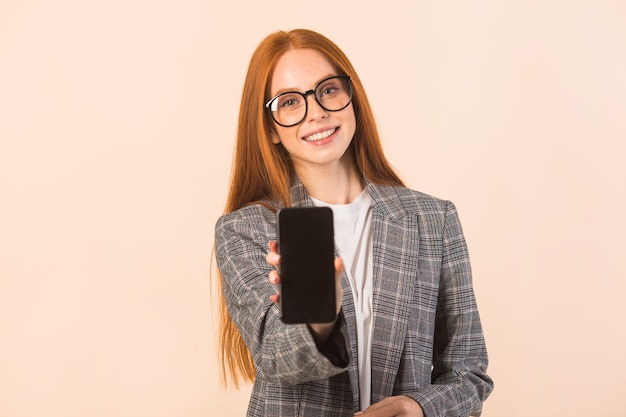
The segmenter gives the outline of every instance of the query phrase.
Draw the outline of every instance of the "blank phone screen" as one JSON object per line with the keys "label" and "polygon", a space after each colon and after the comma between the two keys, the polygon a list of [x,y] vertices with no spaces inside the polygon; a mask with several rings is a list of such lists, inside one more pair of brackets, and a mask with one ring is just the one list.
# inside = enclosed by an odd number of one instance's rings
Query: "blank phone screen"
{"label": "blank phone screen", "polygon": [[331,322],[335,319],[336,311],[335,288],[333,210],[326,207],[315,207],[313,208],[289,208],[280,210],[277,215],[279,252],[282,260],[280,265],[281,285],[280,303],[282,320],[287,323],[320,323]]}

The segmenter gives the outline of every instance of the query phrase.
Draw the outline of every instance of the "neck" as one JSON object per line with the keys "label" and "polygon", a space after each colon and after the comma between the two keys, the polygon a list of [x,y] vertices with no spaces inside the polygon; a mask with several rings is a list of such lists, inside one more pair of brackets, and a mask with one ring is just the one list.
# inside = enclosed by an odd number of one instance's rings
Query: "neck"
{"label": "neck", "polygon": [[343,161],[345,162],[334,167],[321,166],[319,167],[296,167],[296,173],[298,177],[307,191],[312,197],[330,204],[346,204],[350,203],[360,195],[364,189],[364,185],[361,177],[352,161]]}

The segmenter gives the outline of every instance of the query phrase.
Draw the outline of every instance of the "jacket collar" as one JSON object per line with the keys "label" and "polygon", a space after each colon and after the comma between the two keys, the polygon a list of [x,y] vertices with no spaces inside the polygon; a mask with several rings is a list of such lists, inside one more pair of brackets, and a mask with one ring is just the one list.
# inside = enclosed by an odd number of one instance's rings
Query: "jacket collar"
{"label": "jacket collar", "polygon": [[[365,178],[365,188],[370,195],[372,202],[372,207],[381,212],[383,216],[393,222],[396,222],[406,215],[406,211],[402,203],[402,199],[395,187],[375,184]],[[294,175],[291,184],[290,193],[293,207],[312,207],[313,203],[312,199],[299,179]]]}

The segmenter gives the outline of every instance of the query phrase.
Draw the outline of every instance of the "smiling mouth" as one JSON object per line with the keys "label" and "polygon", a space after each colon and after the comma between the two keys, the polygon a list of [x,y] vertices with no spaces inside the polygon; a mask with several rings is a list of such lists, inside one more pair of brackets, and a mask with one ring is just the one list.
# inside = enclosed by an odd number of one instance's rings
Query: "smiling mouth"
{"label": "smiling mouth", "polygon": [[311,142],[322,140],[330,136],[336,132],[338,128],[333,128],[320,132],[319,132],[302,138],[305,140]]}

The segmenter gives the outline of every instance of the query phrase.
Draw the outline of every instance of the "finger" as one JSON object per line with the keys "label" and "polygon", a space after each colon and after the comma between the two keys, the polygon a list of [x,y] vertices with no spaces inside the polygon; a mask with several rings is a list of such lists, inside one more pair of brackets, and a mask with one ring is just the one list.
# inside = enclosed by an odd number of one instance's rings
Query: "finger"
{"label": "finger", "polygon": [[280,276],[276,270],[273,270],[268,274],[270,283],[274,285],[279,285],[281,281],[280,278]]}
{"label": "finger", "polygon": [[336,257],[334,261],[334,265],[336,272],[336,278],[339,279],[340,279],[344,269],[344,264],[342,258],[338,257]]}
{"label": "finger", "polygon": [[278,303],[280,300],[280,296],[278,294],[274,294],[269,297],[269,299],[274,303]]}
{"label": "finger", "polygon": [[370,405],[370,406],[365,410],[369,412],[378,410],[382,408],[386,407],[389,402],[391,397],[388,397],[376,403]]}
{"label": "finger", "polygon": [[413,416],[417,417],[419,416],[423,417],[423,411],[418,403],[413,398],[402,395],[398,396],[388,397],[372,405],[365,410],[364,415],[374,417],[392,417]]}
{"label": "finger", "polygon": [[271,265],[275,267],[277,267],[281,262],[281,257],[279,253],[278,255],[277,248],[277,242],[275,241],[270,241],[268,245],[270,249],[270,251],[266,256],[266,262]]}
{"label": "finger", "polygon": [[397,415],[394,409],[393,404],[394,404],[393,397],[388,397],[376,403],[369,406],[362,414],[373,417],[394,417]]}
{"label": "finger", "polygon": [[343,289],[341,279],[344,269],[343,260],[338,257],[334,259],[334,264],[336,272],[336,314],[338,314],[341,310],[343,294]]}

